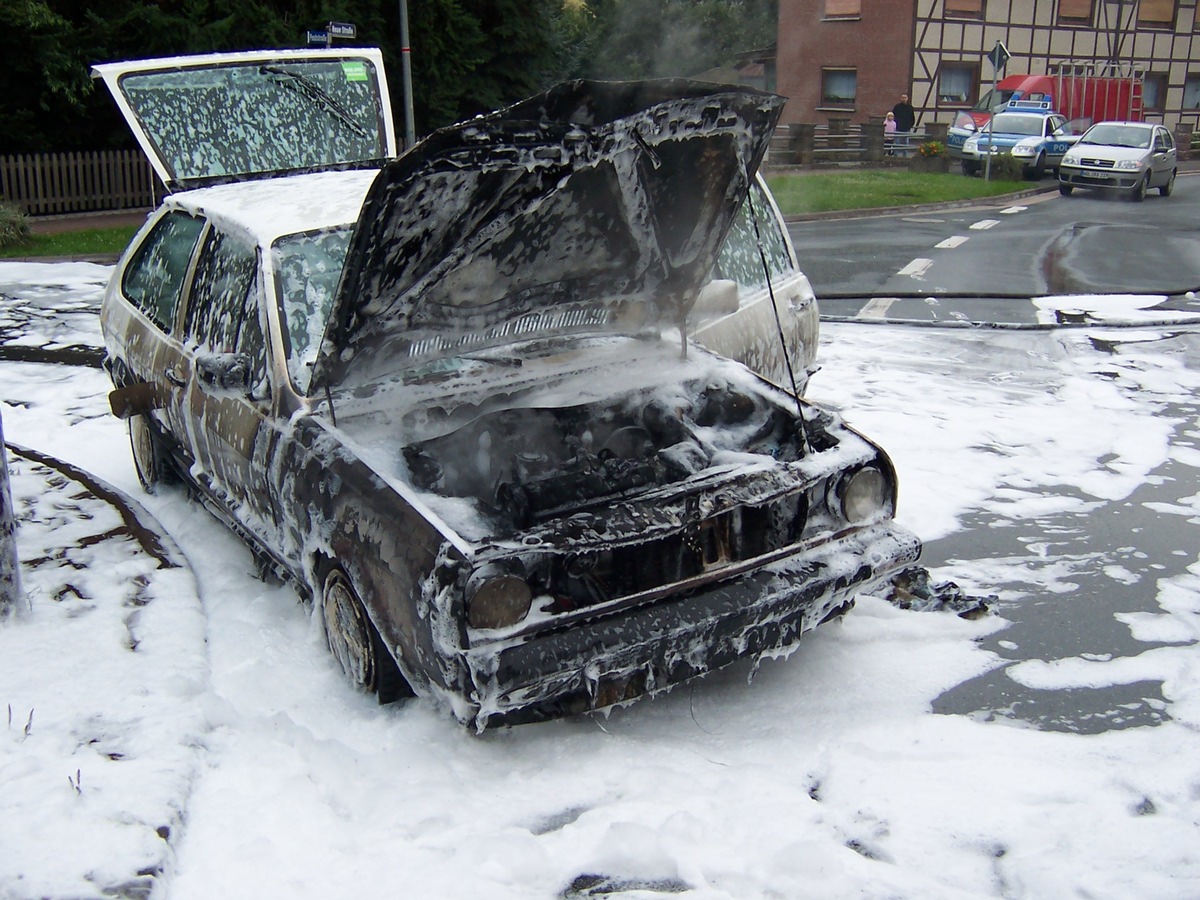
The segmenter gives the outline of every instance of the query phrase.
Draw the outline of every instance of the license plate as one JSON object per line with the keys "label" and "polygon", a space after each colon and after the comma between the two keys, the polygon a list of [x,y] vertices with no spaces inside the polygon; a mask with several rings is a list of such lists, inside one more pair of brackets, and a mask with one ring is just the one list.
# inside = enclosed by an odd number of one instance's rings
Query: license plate
{"label": "license plate", "polygon": [[1085,178],[1106,179],[1109,177],[1109,173],[1085,171],[1081,173]]}

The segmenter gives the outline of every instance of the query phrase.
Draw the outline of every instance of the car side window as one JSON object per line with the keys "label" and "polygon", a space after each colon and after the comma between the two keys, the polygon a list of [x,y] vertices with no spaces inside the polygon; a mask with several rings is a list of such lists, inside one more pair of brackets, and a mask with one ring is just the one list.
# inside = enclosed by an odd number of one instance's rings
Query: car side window
{"label": "car side window", "polygon": [[349,243],[350,228],[292,235],[277,241],[272,250],[289,375],[297,390],[303,394],[308,392],[313,364],[317,357],[341,276]]}
{"label": "car side window", "polygon": [[772,279],[785,277],[793,273],[794,269],[780,223],[765,192],[756,182],[752,187],[747,201],[741,208],[719,253],[714,277],[733,280],[744,290],[758,290],[766,287],[767,281],[756,238],[754,224],[756,219],[769,272]]}
{"label": "car side window", "polygon": [[170,212],[161,219],[136,251],[125,271],[122,283],[122,292],[139,309],[152,319],[163,332],[171,333],[176,310],[196,243],[204,224],[204,220],[181,212]]}
{"label": "car side window", "polygon": [[185,333],[201,352],[221,354],[240,353],[250,360],[250,386],[261,387],[266,377],[265,340],[259,316],[258,263],[254,248],[214,229],[206,242],[199,258],[186,313]]}
{"label": "car side window", "polygon": [[1162,152],[1168,151],[1173,148],[1173,140],[1168,132],[1162,129],[1158,129],[1155,134],[1155,150]]}

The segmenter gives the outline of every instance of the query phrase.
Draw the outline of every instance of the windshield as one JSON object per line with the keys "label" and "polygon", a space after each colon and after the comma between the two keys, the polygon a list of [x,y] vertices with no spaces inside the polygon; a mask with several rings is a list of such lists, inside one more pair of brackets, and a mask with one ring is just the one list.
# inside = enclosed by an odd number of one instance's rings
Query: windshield
{"label": "windshield", "polygon": [[1001,113],[994,116],[991,129],[995,132],[1020,135],[1037,136],[1043,135],[1044,117],[1007,113]]}
{"label": "windshield", "polygon": [[382,77],[370,59],[364,58],[286,58],[204,66],[127,72],[119,78],[119,88],[168,171],[172,182],[321,168],[336,164],[373,161],[386,156],[383,104],[377,88]]}
{"label": "windshield", "polygon": [[994,112],[1004,108],[1015,93],[1013,90],[988,90],[975,105],[972,109],[978,112]]}
{"label": "windshield", "polygon": [[1151,133],[1150,129],[1135,126],[1103,124],[1095,126],[1087,132],[1080,142],[1084,144],[1094,144],[1143,149],[1150,147]]}

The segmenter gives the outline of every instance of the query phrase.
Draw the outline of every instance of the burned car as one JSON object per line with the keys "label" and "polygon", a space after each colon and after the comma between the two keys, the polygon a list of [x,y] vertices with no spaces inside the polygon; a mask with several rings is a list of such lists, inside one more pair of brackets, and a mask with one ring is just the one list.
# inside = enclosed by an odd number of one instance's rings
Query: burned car
{"label": "burned car", "polygon": [[439,130],[397,158],[378,52],[348,50],[224,55],[97,66],[172,192],[140,231],[116,268],[101,307],[115,413],[128,420],[135,465],[146,487],[178,476],[274,569],[295,579],[314,599],[332,652],[352,682],[389,700],[415,693],[441,700],[462,723],[481,728],[609,707],[732,663],[792,648],[805,632],[847,610],[855,594],[917,557],[920,543],[893,522],[897,478],[885,453],[830,412],[800,399],[815,355],[816,308],[777,211],[757,173],[783,99],[753,90],[680,81],[565,84],[507,109]]}

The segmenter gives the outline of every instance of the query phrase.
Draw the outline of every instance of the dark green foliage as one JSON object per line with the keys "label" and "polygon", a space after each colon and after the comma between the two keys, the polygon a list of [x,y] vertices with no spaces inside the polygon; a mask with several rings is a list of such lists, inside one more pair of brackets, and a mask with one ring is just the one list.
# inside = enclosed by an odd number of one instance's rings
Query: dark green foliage
{"label": "dark green foliage", "polygon": [[1004,153],[993,158],[991,163],[990,178],[996,181],[1023,181],[1025,177],[1023,163]]}
{"label": "dark green foliage", "polygon": [[[418,134],[514,102],[568,77],[628,78],[694,74],[729,61],[738,53],[774,44],[776,0],[408,0],[416,130]],[[0,154],[102,149],[134,145],[108,94],[91,81],[89,69],[96,62],[228,50],[303,47],[307,29],[323,29],[329,21],[353,22],[357,29],[356,45],[383,48],[397,129],[403,133],[399,0],[105,0],[0,0],[0,122]]]}

